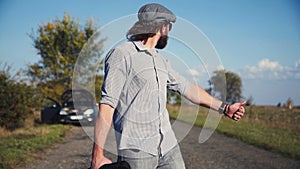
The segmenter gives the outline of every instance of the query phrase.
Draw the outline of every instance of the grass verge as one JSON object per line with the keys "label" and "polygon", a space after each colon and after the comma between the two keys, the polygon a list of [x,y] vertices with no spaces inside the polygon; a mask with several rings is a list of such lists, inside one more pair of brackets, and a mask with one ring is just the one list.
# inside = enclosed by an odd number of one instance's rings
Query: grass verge
{"label": "grass verge", "polygon": [[[282,108],[267,106],[256,106],[252,107],[246,107],[246,113],[243,119],[238,122],[232,120],[225,117],[222,118],[216,130],[218,132],[238,139],[244,142],[267,150],[273,152],[278,153],[284,156],[298,160],[300,160],[300,114],[300,109],[289,110]],[[195,116],[185,108],[185,112],[182,113],[185,115],[178,116],[180,106],[177,105],[175,106],[168,105],[169,114],[171,118],[181,120],[190,123],[194,122],[194,125],[198,126],[203,127],[208,113],[208,110],[204,108],[199,108],[198,114]]]}
{"label": "grass verge", "polygon": [[[2,133],[0,141],[0,169],[10,169],[15,168],[26,163],[32,159],[37,157],[37,153],[41,152],[45,149],[49,148],[55,144],[62,141],[66,133],[66,132],[70,130],[72,126],[64,125],[38,125],[40,126],[23,129],[18,130],[13,132],[9,132],[2,129],[1,130]],[[2,134],[5,133],[7,134]]]}

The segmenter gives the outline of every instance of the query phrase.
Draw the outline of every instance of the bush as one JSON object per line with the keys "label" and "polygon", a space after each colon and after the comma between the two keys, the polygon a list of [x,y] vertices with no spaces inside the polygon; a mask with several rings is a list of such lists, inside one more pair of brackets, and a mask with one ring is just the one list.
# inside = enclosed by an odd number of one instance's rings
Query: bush
{"label": "bush", "polygon": [[15,80],[11,78],[8,72],[2,70],[0,73],[0,87],[1,85],[0,92],[0,126],[10,130],[25,126],[26,118],[33,116],[34,108],[38,106],[35,103],[38,99],[37,95],[33,87],[28,85],[24,82]]}

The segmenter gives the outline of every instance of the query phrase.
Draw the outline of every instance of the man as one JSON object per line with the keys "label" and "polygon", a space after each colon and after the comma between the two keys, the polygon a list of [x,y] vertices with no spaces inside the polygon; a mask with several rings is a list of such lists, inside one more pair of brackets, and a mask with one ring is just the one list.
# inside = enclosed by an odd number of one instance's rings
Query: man
{"label": "man", "polygon": [[104,146],[112,121],[116,132],[117,147],[118,149],[118,161],[127,161],[133,169],[153,169],[157,168],[172,169],[183,169],[185,167],[178,144],[173,131],[172,131],[166,106],[166,94],[167,88],[179,93],[189,100],[198,105],[213,109],[235,120],[239,120],[243,115],[245,110],[243,106],[245,102],[228,105],[210,95],[198,85],[191,83],[174,71],[169,62],[162,57],[156,49],[163,49],[167,44],[168,34],[176,18],[172,12],[163,6],[158,4],[147,4],[140,8],[138,15],[138,20],[128,32],[127,37],[129,41],[118,46],[109,52],[105,60],[105,76],[104,83],[102,87],[102,97],[100,103],[100,109],[95,128],[95,141],[93,151],[92,168],[96,169],[105,164],[112,162],[103,155]]}

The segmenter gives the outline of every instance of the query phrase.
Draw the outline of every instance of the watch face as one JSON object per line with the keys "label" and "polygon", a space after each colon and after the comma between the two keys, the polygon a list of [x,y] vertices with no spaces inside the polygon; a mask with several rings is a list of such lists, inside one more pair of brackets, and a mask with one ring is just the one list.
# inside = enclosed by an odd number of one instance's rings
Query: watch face
{"label": "watch face", "polygon": [[226,103],[222,102],[221,106],[219,107],[218,112],[221,114],[225,113],[225,109]]}

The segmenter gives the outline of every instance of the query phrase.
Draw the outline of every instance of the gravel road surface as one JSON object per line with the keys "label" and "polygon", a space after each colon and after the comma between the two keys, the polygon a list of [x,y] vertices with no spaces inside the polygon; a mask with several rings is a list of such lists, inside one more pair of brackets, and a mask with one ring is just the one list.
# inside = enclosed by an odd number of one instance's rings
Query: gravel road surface
{"label": "gravel road surface", "polygon": [[[187,167],[189,169],[224,169],[228,168],[233,169],[237,168],[242,169],[296,169],[300,169],[300,161],[298,161],[283,157],[277,154],[272,153],[244,143],[236,139],[230,138],[221,134],[215,133],[205,143],[199,144],[198,139],[201,128],[197,127],[192,127],[188,134],[180,143],[181,150]],[[76,127],[68,134],[63,143],[57,145],[41,154],[40,159],[29,164],[24,168],[27,169],[88,169],[90,165],[92,146],[93,142],[90,137],[93,132],[93,127]],[[114,135],[112,131],[109,136],[110,140],[107,145],[112,153],[106,152],[106,154],[112,161],[116,161]],[[188,124],[182,123],[177,121],[177,128],[183,128]]]}

